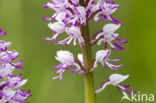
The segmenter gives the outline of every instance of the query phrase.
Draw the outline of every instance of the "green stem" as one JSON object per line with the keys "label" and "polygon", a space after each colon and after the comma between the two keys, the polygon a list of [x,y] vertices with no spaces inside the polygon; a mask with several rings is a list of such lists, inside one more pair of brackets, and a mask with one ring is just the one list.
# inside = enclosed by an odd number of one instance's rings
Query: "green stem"
{"label": "green stem", "polygon": [[86,73],[85,76],[85,103],[96,103],[96,99],[94,91],[94,84],[93,73],[89,72],[90,73]]}
{"label": "green stem", "polygon": [[[88,20],[86,24],[87,25],[83,25],[79,28],[81,28],[82,37],[84,38],[85,43],[83,44],[82,45],[83,63],[86,70],[85,77],[84,75],[85,79],[85,103],[96,103],[96,97],[94,91],[94,81],[93,72],[89,72],[91,68],[92,64],[92,53],[90,40],[89,29],[88,24]],[[84,0],[80,0],[81,7],[82,6],[84,6]]]}
{"label": "green stem", "polygon": [[94,84],[93,73],[89,72],[91,68],[92,64],[92,54],[90,40],[89,33],[88,24],[85,26],[81,26],[81,30],[83,38],[84,38],[85,44],[82,44],[82,50],[83,56],[84,66],[86,70],[85,77],[85,103],[96,103],[94,89]]}
{"label": "green stem", "polygon": [[88,24],[85,26],[81,26],[81,29],[82,35],[84,39],[85,43],[83,44],[82,45],[83,61],[84,66],[86,70],[85,77],[85,103],[96,103],[96,99],[94,91],[94,82],[93,73],[91,72],[90,71],[92,64],[92,54],[90,40],[89,33]]}

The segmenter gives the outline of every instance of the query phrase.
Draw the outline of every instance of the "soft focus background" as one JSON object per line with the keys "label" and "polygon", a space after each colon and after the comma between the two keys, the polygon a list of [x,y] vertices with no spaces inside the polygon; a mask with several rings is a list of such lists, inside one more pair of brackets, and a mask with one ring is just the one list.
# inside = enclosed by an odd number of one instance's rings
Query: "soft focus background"
{"label": "soft focus background", "polygon": [[[62,81],[56,80],[52,80],[52,77],[55,76],[55,71],[50,67],[60,64],[54,58],[57,51],[61,49],[66,50],[70,50],[76,56],[77,53],[81,52],[79,47],[67,46],[60,46],[58,45],[52,46],[50,42],[47,42],[41,39],[44,37],[50,36],[51,34],[50,30],[47,26],[47,21],[42,21],[42,16],[51,16],[53,12],[52,10],[42,8],[42,5],[46,3],[51,0],[0,0],[0,27],[8,33],[6,37],[0,38],[7,41],[11,41],[13,45],[11,46],[10,50],[16,50],[21,54],[20,59],[24,60],[23,66],[25,67],[25,70],[16,70],[16,72],[24,72],[24,78],[28,78],[29,81],[24,87],[25,90],[31,89],[33,96],[29,99],[30,103],[84,103],[84,86],[83,75],[73,74],[66,72]],[[119,63],[125,64],[124,67],[118,70],[117,73],[126,74],[130,74],[130,78],[122,84],[132,84],[130,90],[134,90],[139,91],[142,93],[151,94],[156,94],[156,57],[156,48],[155,44],[156,34],[156,20],[155,22],[156,15],[155,8],[156,0],[151,0],[149,3],[145,0],[116,0],[118,4],[120,4],[121,8],[117,10],[118,11],[112,15],[122,21],[123,25],[118,31],[122,39],[128,39],[128,43],[123,45],[126,49],[123,51],[118,51],[112,52],[111,58],[121,57],[123,59]],[[109,86],[106,90],[101,93],[97,95],[97,103],[120,103],[122,95],[115,87]],[[95,87],[97,88],[103,80],[104,80],[112,73],[116,73],[116,72],[109,69],[104,69],[100,66],[95,72]],[[94,23],[90,23],[91,33],[93,33],[101,29],[105,22]],[[98,49],[103,49],[103,45],[94,47],[94,54]],[[127,103],[126,99],[124,102]]]}

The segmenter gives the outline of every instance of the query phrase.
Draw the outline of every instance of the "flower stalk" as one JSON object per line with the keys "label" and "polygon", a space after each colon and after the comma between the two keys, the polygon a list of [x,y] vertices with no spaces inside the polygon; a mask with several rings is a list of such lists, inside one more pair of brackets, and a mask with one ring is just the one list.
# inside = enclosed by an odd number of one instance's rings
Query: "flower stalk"
{"label": "flower stalk", "polygon": [[94,91],[94,83],[93,72],[89,72],[85,74],[85,103],[96,103],[96,97]]}
{"label": "flower stalk", "polygon": [[90,40],[89,32],[89,28],[88,24],[84,26],[81,26],[81,32],[85,42],[86,43],[82,44],[82,49],[83,59],[83,63],[85,68],[87,72],[83,75],[86,75],[84,76],[85,80],[85,103],[96,103],[96,100],[94,90],[94,82],[93,73],[90,72],[90,71],[92,64],[92,54]]}
{"label": "flower stalk", "polygon": [[[92,53],[90,39],[89,30],[88,21],[86,21],[86,25],[84,25],[80,26],[81,31],[82,35],[83,39],[84,37],[84,42],[86,43],[82,44],[82,49],[83,59],[83,63],[85,68],[87,72],[84,74],[85,82],[85,103],[96,103],[96,97],[94,91],[94,81],[93,72],[90,72],[90,71],[92,64]],[[81,7],[82,6],[86,5],[84,4],[84,0],[80,0]]]}

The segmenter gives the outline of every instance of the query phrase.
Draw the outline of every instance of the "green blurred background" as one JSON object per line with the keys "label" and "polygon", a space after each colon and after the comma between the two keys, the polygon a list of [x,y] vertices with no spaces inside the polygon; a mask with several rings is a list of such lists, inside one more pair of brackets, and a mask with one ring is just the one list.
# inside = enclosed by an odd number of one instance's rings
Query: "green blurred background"
{"label": "green blurred background", "polygon": [[[10,50],[16,50],[21,54],[20,59],[24,59],[23,65],[25,68],[25,70],[18,70],[16,71],[24,73],[24,78],[28,78],[29,82],[23,88],[27,90],[31,88],[33,96],[29,99],[30,103],[84,103],[84,84],[83,75],[73,74],[66,72],[62,81],[56,80],[52,80],[52,77],[55,76],[55,71],[51,67],[58,64],[54,57],[57,51],[61,49],[66,50],[70,50],[75,55],[81,51],[79,47],[67,46],[60,46],[58,45],[52,46],[50,42],[43,41],[42,38],[46,37],[51,35],[50,29],[46,26],[48,22],[42,20],[43,15],[48,17],[52,15],[53,11],[46,9],[42,8],[41,5],[46,4],[50,0],[0,0],[0,27],[8,33],[6,37],[2,37],[2,39],[7,41],[11,41],[13,45],[11,46]],[[129,42],[125,45],[124,44],[125,50],[123,51],[118,51],[112,52],[111,58],[121,57],[123,59],[118,63],[125,63],[124,67],[120,69],[116,72],[109,69],[104,69],[100,66],[95,72],[95,87],[97,88],[102,81],[104,80],[112,73],[131,74],[130,78],[122,84],[132,84],[130,90],[134,90],[139,91],[142,93],[151,94],[156,94],[156,64],[156,48],[155,44],[156,34],[156,11],[155,6],[156,2],[155,0],[151,0],[147,2],[147,0],[115,0],[122,7],[112,16],[121,20],[124,25],[118,31],[120,34],[122,39],[126,38]],[[106,90],[101,93],[97,95],[97,103],[120,103],[121,101],[122,94],[118,92],[118,90],[112,86],[108,86]],[[90,32],[93,33],[100,29],[104,24],[104,22],[95,23],[91,22],[90,25]],[[94,47],[94,54],[98,49],[103,49],[103,45]],[[126,100],[122,103],[128,103]]]}

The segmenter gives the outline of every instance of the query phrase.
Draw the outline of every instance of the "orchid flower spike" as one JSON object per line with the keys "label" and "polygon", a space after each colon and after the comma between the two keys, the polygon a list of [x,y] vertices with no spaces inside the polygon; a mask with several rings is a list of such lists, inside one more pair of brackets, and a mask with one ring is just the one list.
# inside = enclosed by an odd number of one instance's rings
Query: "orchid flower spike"
{"label": "orchid flower spike", "polygon": [[[93,72],[94,69],[98,67],[98,63],[100,62],[105,69],[107,65],[108,67],[113,70],[117,70],[119,68],[123,66],[123,64],[115,65],[111,62],[115,62],[120,60],[120,58],[113,59],[109,59],[110,53],[111,55],[111,50],[107,48],[108,44],[114,50],[124,50],[124,48],[117,43],[115,42],[123,43],[127,43],[127,40],[123,40],[119,39],[119,34],[114,32],[120,28],[121,24],[122,26],[121,22],[116,19],[112,17],[112,15],[120,6],[116,4],[113,1],[101,0],[51,0],[51,2],[48,2],[47,5],[43,5],[44,8],[48,8],[53,10],[56,12],[49,18],[43,17],[43,20],[48,20],[53,23],[49,23],[48,25],[54,35],[50,38],[48,37],[43,39],[45,40],[54,42],[51,44],[67,45],[71,44],[73,42],[74,47],[78,44],[81,48],[83,52],[82,53],[84,54],[78,54],[76,59],[72,53],[68,51],[65,51],[61,50],[57,52],[57,56],[55,57],[60,63],[59,65],[52,67],[56,69],[56,73],[59,75],[52,78],[54,79],[58,79],[62,80],[63,76],[63,73],[71,67],[75,67],[77,69],[71,70],[69,72],[83,74],[81,73],[87,74],[91,72]],[[115,86],[123,93],[127,92],[126,93],[130,94],[133,93],[125,89],[130,86],[128,85],[122,85],[119,83],[127,79],[129,75],[124,76],[119,74],[112,74],[109,78],[109,79],[104,82],[97,91],[94,91],[97,93],[102,91],[106,86],[111,84]],[[88,23],[93,19],[94,22],[103,21],[110,21],[113,23],[109,23],[103,26],[102,30],[99,31],[94,34],[90,40],[89,29]],[[103,41],[105,45],[106,50],[100,50],[96,52],[95,59],[92,61],[91,55],[92,56],[91,50],[92,52],[92,48],[97,42],[97,45],[100,45]],[[10,57],[3,54],[2,57],[3,57],[0,61],[1,62],[6,62],[5,59]],[[65,35],[65,38],[61,40],[56,39],[62,34]],[[87,85],[91,85],[93,84],[87,84],[89,80],[89,75],[85,75],[86,82]],[[5,47],[2,47],[0,42],[0,49],[5,50]],[[9,76],[9,72],[5,74]],[[92,93],[94,92],[90,91],[88,92]],[[93,90],[92,88],[89,90]],[[87,88],[86,91],[88,91]]]}
{"label": "orchid flower spike", "polygon": [[61,78],[59,79],[62,80],[62,76],[66,69],[68,69],[68,67],[76,67],[76,69],[75,70],[71,70],[72,74],[73,73],[80,71],[81,74],[81,71],[82,73],[81,68],[75,61],[75,59],[73,55],[73,54],[68,51],[65,51],[61,50],[57,52],[57,56],[55,58],[61,63],[57,66],[53,66],[53,68],[59,69],[55,72],[61,74],[59,76],[55,76],[53,79]]}
{"label": "orchid flower spike", "polygon": [[117,37],[120,35],[118,33],[114,33],[116,30],[120,28],[121,24],[106,24],[103,28],[103,32],[99,33],[96,38],[97,39],[99,39],[100,37],[100,39],[97,44],[100,45],[103,41],[105,44],[105,48],[107,48],[107,44],[109,44],[111,47],[112,48],[115,50],[121,50],[125,49],[113,41],[114,40],[118,41],[120,43],[127,43],[127,40],[123,40],[123,41]]}
{"label": "orchid flower spike", "polygon": [[117,74],[114,74],[110,75],[108,80],[107,80],[103,83],[102,84],[95,92],[96,93],[98,93],[102,91],[107,87],[105,86],[111,85],[116,86],[120,92],[123,92],[121,93],[126,92],[127,94],[131,94],[136,92],[134,91],[128,91],[126,88],[130,87],[130,85],[125,85],[119,84],[122,82],[126,80],[129,76],[130,75],[124,75],[126,76],[118,74]]}
{"label": "orchid flower spike", "polygon": [[[5,81],[1,81],[0,84],[0,103],[19,103],[27,101],[27,97],[31,97],[30,90],[29,91],[25,93],[24,90],[20,90],[20,87],[24,85],[27,81],[27,79],[24,79],[20,77],[22,74],[17,75],[13,75],[13,70],[14,72],[15,68],[21,69],[25,69],[21,66],[19,66],[22,62],[22,60],[18,61],[20,62],[12,63],[12,61],[13,61],[17,58],[19,57],[19,53],[15,51],[9,51],[7,50],[8,48],[11,44],[10,42],[0,41],[0,79]],[[6,33],[4,31],[3,33],[1,28],[0,31],[0,35],[5,36]]]}
{"label": "orchid flower spike", "polygon": [[[112,70],[117,70],[117,68],[119,68],[123,66],[123,64],[117,65],[110,64],[109,62],[119,61],[120,59],[121,58],[114,59],[110,59],[108,58],[111,53],[111,50],[107,50],[109,49],[105,50],[101,50],[97,51],[95,59],[94,66],[92,67],[96,68],[98,63],[98,61],[99,63],[100,61],[105,69],[107,64]],[[106,65],[105,66],[105,64],[106,64]]]}

